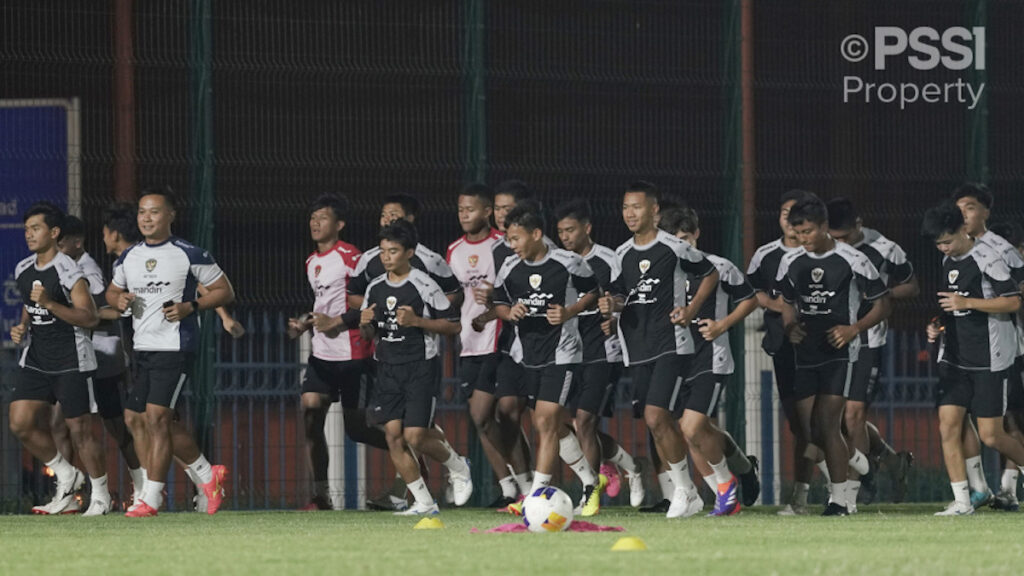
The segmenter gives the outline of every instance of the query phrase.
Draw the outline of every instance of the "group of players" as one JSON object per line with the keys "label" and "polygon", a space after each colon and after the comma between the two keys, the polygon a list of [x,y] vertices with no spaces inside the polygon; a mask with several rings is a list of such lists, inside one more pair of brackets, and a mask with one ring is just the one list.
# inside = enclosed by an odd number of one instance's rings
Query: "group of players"
{"label": "group of players", "polygon": [[[459,382],[485,454],[502,493],[493,506],[520,514],[522,497],[549,485],[563,460],[585,487],[576,513],[586,517],[599,513],[602,493],[618,495],[624,474],[632,506],[640,508],[646,496],[639,462],[601,428],[625,367],[630,371],[634,417],[643,419],[650,431],[651,455],[663,499],[644,509],[673,518],[695,516],[705,508],[689,466],[715,495],[710,516],[734,515],[759,497],[758,467],[715,422],[726,379],[735,370],[727,332],[760,306],[765,309],[763,349],[773,357],[779,395],[795,439],[795,491],[781,515],[808,514],[807,496],[815,464],[827,480],[829,516],[855,513],[862,484],[869,499],[879,464],[890,468],[900,497],[913,456],[888,447],[865,416],[876,391],[891,301],[918,296],[918,282],[902,248],[863,224],[845,197],[826,203],[810,192],[790,191],[780,199],[780,238],[758,249],[745,274],[728,260],[699,250],[700,218],[692,208],[663,196],[650,182],[631,183],[622,197],[622,218],[632,236],[615,250],[593,242],[589,203],[574,199],[556,207],[553,220],[561,248],[545,235],[545,213],[523,182],[512,180],[497,185],[470,184],[458,193],[458,219],[464,233],[441,255],[420,244],[415,224],[420,202],[404,193],[383,199],[378,245],[364,252],[339,239],[350,215],[346,198],[323,194],[309,206],[309,231],[316,248],[304,265],[315,298],[312,312],[287,320],[289,337],[312,331],[312,349],[301,390],[308,460],[314,482],[311,510],[330,508],[325,420],[330,404],[341,401],[346,433],[356,441],[388,451],[401,483],[382,504],[403,515],[437,514],[439,509],[423,478],[424,456],[442,464],[453,504],[468,503],[474,488],[469,461],[454,450],[433,418],[440,389],[442,335],[459,336]],[[143,191],[132,227],[122,207],[107,211],[103,240],[117,258],[113,280],[104,292],[97,267],[74,241],[74,220],[49,206],[35,207],[26,215],[26,238],[33,255],[18,265],[17,278],[26,306],[22,323],[11,332],[16,342],[31,334],[11,403],[11,427],[30,451],[57,474],[57,496],[37,514],[75,512],[74,495],[84,480],[47,425],[53,401],[59,401],[72,441],[92,481],[91,516],[109,511],[103,459],[90,430],[100,397],[116,397],[124,369],[109,379],[94,373],[105,333],[86,334],[97,323],[132,315],[133,373],[119,438],[137,492],[127,516],[156,516],[172,454],[190,473],[202,498],[199,507],[215,513],[223,496],[224,467],[210,465],[173,414],[198,340],[197,310],[222,307],[233,300],[232,286],[208,253],[170,235],[175,200],[167,189]],[[926,215],[922,231],[944,253],[940,316],[927,327],[929,339],[940,340],[938,405],[944,456],[956,499],[941,515],[967,514],[985,503],[1016,510],[1017,463],[1024,462],[1023,330],[1014,322],[1024,270],[1019,233],[1008,241],[985,228],[993,197],[985,186],[967,185]],[[985,486],[980,464],[980,440],[1007,456],[999,495]],[[122,412],[115,406],[100,413],[113,431]],[[529,410],[537,443],[532,447],[521,424]],[[89,289],[110,306],[96,311]]]}

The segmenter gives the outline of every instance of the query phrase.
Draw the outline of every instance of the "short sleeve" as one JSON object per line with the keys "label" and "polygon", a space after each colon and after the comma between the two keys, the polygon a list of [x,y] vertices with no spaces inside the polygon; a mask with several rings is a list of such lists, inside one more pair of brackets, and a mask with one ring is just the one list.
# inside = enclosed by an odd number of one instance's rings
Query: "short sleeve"
{"label": "short sleeve", "polygon": [[771,278],[766,278],[764,272],[762,264],[763,260],[762,250],[755,253],[750,262],[746,274],[750,284],[755,290],[768,293],[770,291],[773,281]]}
{"label": "short sleeve", "polygon": [[729,295],[735,302],[746,300],[755,296],[755,290],[744,274],[734,264],[728,263],[720,268],[720,285],[725,293]]}
{"label": "short sleeve", "polygon": [[346,289],[348,294],[353,295],[361,295],[368,296],[367,292],[369,281],[367,268],[368,262],[373,258],[364,253],[357,261],[351,275],[347,280],[347,284]]}
{"label": "short sleeve", "polygon": [[865,300],[870,301],[876,300],[888,293],[888,288],[882,281],[879,272],[870,262],[866,257],[862,256],[850,263],[854,274],[857,285]]}
{"label": "short sleeve", "polygon": [[998,296],[1011,296],[1020,294],[1019,284],[1011,277],[1011,271],[1003,259],[993,261],[984,269],[983,274],[992,286],[994,294]]}
{"label": "short sleeve", "polygon": [[112,275],[112,284],[117,287],[123,289],[127,288],[123,259],[119,259],[114,265]]}
{"label": "short sleeve", "polygon": [[189,259],[190,270],[193,276],[201,283],[208,286],[219,279],[224,274],[209,252],[198,248],[194,248],[185,251]]}
{"label": "short sleeve", "polygon": [[596,275],[590,265],[584,260],[576,256],[571,261],[569,271],[572,284],[576,289],[580,296],[596,291],[598,287]]}
{"label": "short sleeve", "polygon": [[703,278],[715,270],[714,265],[707,259],[703,253],[693,248],[688,244],[684,243],[683,249],[675,251],[679,259],[680,267],[686,272],[697,278]]}
{"label": "short sleeve", "polygon": [[798,295],[790,274],[790,260],[784,257],[779,266],[772,290],[781,295],[785,301],[791,304],[795,303]]}
{"label": "short sleeve", "polygon": [[508,291],[507,282],[508,267],[504,266],[499,271],[495,279],[493,295],[493,301],[495,305],[501,305],[512,306],[512,299]]}
{"label": "short sleeve", "polygon": [[66,263],[62,260],[57,263],[57,268],[60,284],[66,289],[70,291],[77,282],[81,279],[86,279],[86,278],[81,266],[73,262],[69,257]]}
{"label": "short sleeve", "polygon": [[894,243],[892,249],[887,256],[885,265],[889,267],[888,274],[891,285],[897,285],[904,284],[910,281],[914,274],[914,268],[907,258],[904,250],[898,245]]}

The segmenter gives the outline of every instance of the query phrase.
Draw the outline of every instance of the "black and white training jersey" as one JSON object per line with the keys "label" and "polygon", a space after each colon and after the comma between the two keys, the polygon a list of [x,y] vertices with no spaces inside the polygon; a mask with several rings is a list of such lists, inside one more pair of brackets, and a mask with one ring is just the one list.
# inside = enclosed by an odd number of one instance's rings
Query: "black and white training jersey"
{"label": "black and white training jersey", "polygon": [[[887,286],[895,286],[909,282],[914,274],[913,266],[907,259],[906,254],[900,246],[874,229],[862,227],[863,239],[853,246],[863,253],[878,271],[881,281]],[[861,345],[866,344],[871,348],[880,348],[885,345],[887,332],[887,321],[883,320],[860,335]],[[858,316],[858,320],[869,313],[872,307],[872,303],[868,301],[862,301]]]}
{"label": "black and white training jersey", "polygon": [[637,245],[632,237],[615,251],[620,273],[610,286],[610,293],[626,299],[618,323],[618,332],[622,347],[623,360],[626,366],[638,365],[653,361],[667,354],[685,355],[694,353],[694,343],[690,328],[671,324],[670,313],[676,306],[686,306],[686,286],[687,274],[698,281],[715,270],[713,264],[699,251],[686,242],[660,229],[654,240],[646,245]]}
{"label": "black and white training jersey", "polygon": [[[1013,363],[1017,348],[1015,331],[1009,314],[991,314],[975,310],[943,312],[944,331],[938,361],[966,370],[999,372],[1010,367]],[[957,258],[947,256],[943,257],[942,275],[943,292],[955,292],[967,298],[988,299],[996,297],[1019,295],[1019,288],[1011,278],[1010,271],[1003,260],[990,244],[976,241],[971,250]]]}
{"label": "black and white training jersey", "polygon": [[[426,247],[422,243],[418,243],[410,263],[412,268],[420,270],[428,274],[438,285],[445,294],[453,294],[461,291],[461,286],[444,257]],[[347,286],[348,293],[354,295],[364,295],[370,283],[375,279],[386,273],[384,266],[380,259],[380,247],[376,246],[364,252],[357,262],[353,275],[349,278]]]}
{"label": "black and white training jersey", "polygon": [[[120,322],[108,320],[101,322],[92,332],[92,341],[97,361],[97,368],[95,377],[99,379],[111,377],[122,373],[126,370],[128,363],[127,351],[124,347],[120,334]],[[97,262],[85,251],[77,261],[89,286],[89,290],[95,302],[97,309],[107,306],[105,297],[106,285],[102,271]]]}
{"label": "black and white training jersey", "polygon": [[[750,283],[756,291],[766,293],[771,299],[779,296],[775,286],[775,279],[782,259],[786,254],[803,249],[799,246],[795,247],[786,247],[780,238],[758,248],[755,252],[748,266],[747,276]],[[766,308],[764,314],[765,335],[762,340],[762,347],[768,355],[774,355],[784,343],[785,337],[780,313]]]}
{"label": "black and white training jersey", "polygon": [[[510,357],[518,363],[522,357],[522,345],[516,337],[515,327],[502,322],[498,340],[498,348],[501,353]],[[495,271],[500,270],[507,259],[516,257],[515,253],[509,244],[506,236],[503,233],[500,240],[492,245],[492,254]],[[545,235],[543,241],[549,250],[559,249],[555,243]]]}
{"label": "black and white training jersey", "polygon": [[375,357],[378,361],[391,364],[401,364],[435,358],[439,352],[440,339],[438,334],[415,327],[398,325],[396,315],[401,306],[409,306],[420,317],[432,319],[445,319],[456,323],[460,322],[459,309],[451,306],[440,286],[424,271],[413,268],[406,278],[396,283],[389,280],[386,273],[372,280],[365,293],[362,309],[375,305],[373,323],[376,333]]}
{"label": "black and white training jersey", "polygon": [[180,238],[173,236],[159,244],[138,243],[124,251],[114,265],[112,284],[135,295],[131,304],[134,347],[135,351],[170,351],[193,352],[197,350],[200,324],[199,314],[193,313],[177,323],[165,319],[163,309],[165,302],[178,303],[197,299],[198,282],[208,286],[220,279],[223,273],[210,253]]}
{"label": "black and white training jersey", "polygon": [[[713,264],[719,273],[719,281],[714,292],[705,302],[691,322],[690,326],[696,349],[709,345],[713,346],[713,373],[720,375],[733,374],[735,367],[727,331],[711,342],[707,342],[699,332],[701,327],[699,323],[702,319],[723,320],[729,313],[731,304],[754,298],[756,293],[744,274],[729,260],[713,254],[704,253],[706,258]],[[700,279],[686,280],[687,306],[691,303],[699,288]]]}
{"label": "black and white training jersey", "polygon": [[583,345],[579,330],[579,317],[575,316],[560,325],[550,325],[546,315],[550,305],[572,306],[583,296],[598,289],[592,268],[578,255],[565,250],[548,248],[546,254],[533,263],[513,256],[505,260],[496,277],[494,295],[494,304],[511,306],[520,303],[526,306],[528,313],[515,324],[515,335],[521,346],[521,358],[517,356],[515,346],[511,356],[528,368],[539,368],[553,364],[562,365],[581,363],[583,356]]}
{"label": "black and white training jersey", "polygon": [[53,302],[66,306],[71,306],[71,291],[77,282],[85,280],[81,267],[72,259],[58,251],[56,256],[44,266],[38,268],[36,253],[18,263],[15,269],[15,282],[29,316],[28,345],[24,348],[19,361],[21,367],[51,374],[74,372],[89,372],[95,370],[97,365],[89,330],[72,325],[58,318],[45,308],[32,301],[29,296],[35,285],[41,284]]}
{"label": "black and white training jersey", "polygon": [[[600,326],[605,320],[596,307],[579,313],[579,328],[583,343],[583,363],[608,362],[622,362],[621,346],[617,334],[605,335]],[[606,246],[594,244],[591,249],[583,258],[593,271],[600,292],[610,286],[612,278],[617,277],[619,273],[617,259],[614,251]]]}
{"label": "black and white training jersey", "polygon": [[[1011,279],[1019,288],[1024,282],[1024,259],[1012,244],[1000,235],[987,231],[984,235],[977,237],[976,241],[990,245],[1009,268]],[[1024,356],[1024,322],[1013,315],[1011,318],[1015,325],[1018,342],[1017,357]]]}
{"label": "black and white training jersey", "polygon": [[797,367],[813,367],[836,361],[856,362],[861,342],[857,338],[842,348],[836,349],[828,342],[827,331],[836,326],[856,324],[862,300],[873,301],[887,294],[888,290],[876,269],[862,252],[844,243],[836,242],[834,248],[822,254],[810,253],[803,249],[787,254],[780,263],[776,283],[785,300],[796,308],[798,319],[804,326],[806,337],[795,347]]}

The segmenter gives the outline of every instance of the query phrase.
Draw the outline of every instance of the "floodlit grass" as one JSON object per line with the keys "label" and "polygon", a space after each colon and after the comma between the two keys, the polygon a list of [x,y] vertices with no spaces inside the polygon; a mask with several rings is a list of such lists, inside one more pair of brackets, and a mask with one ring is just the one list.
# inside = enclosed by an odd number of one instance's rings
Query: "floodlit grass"
{"label": "floodlit grass", "polygon": [[[939,504],[862,506],[860,515],[848,518],[776,517],[774,508],[753,508],[734,518],[711,519],[702,517],[673,521],[623,508],[605,509],[593,521],[626,528],[624,533],[499,534],[470,533],[516,520],[488,510],[444,510],[440,517],[446,526],[439,530],[412,530],[416,518],[400,518],[383,512],[225,512],[212,517],[191,513],[164,514],[154,519],[0,516],[0,574],[148,574],[204,575],[228,573],[305,574],[445,575],[450,574],[807,574],[1020,574],[1024,565],[1024,515],[983,511],[970,518],[934,518]],[[623,534],[642,538],[650,549],[640,552],[611,552],[610,548]]]}

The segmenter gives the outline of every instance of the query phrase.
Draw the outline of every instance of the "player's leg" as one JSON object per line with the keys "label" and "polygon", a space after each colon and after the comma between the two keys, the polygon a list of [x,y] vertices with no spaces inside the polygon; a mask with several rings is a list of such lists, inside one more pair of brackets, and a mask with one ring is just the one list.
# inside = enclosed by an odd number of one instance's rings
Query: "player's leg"
{"label": "player's leg", "polygon": [[148,402],[145,413],[147,430],[149,438],[147,478],[141,499],[141,505],[137,510],[146,515],[153,516],[163,503],[163,492],[173,453],[173,448],[171,428],[174,416],[173,411],[170,407]]}
{"label": "player's leg", "polygon": [[1008,459],[1017,462],[1024,462],[1024,446],[1006,432],[1003,421],[1009,380],[1007,371],[1000,372],[975,372],[968,375],[973,384],[974,395],[972,399],[971,410],[977,418],[977,426],[980,439],[987,446],[994,449]]}
{"label": "player's leg", "polygon": [[715,375],[707,365],[707,370],[691,377],[684,385],[688,388],[683,401],[684,410],[680,422],[683,434],[690,447],[690,452],[709,489],[715,493],[716,501],[712,516],[724,516],[738,513],[740,509],[738,482],[730,471],[724,452],[725,437],[713,424],[711,418],[715,415],[723,384],[722,379]]}
{"label": "player's leg", "polygon": [[[812,404],[807,403],[803,410],[798,410],[798,399],[796,395],[796,371],[794,351],[789,343],[785,342],[772,358],[777,390],[782,408],[790,431],[793,435],[794,491],[790,500],[778,514],[783,515],[801,515],[807,513],[807,502],[814,463],[805,458],[808,443],[807,436],[809,428],[810,408]],[[805,418],[800,418],[803,413]]]}
{"label": "player's leg", "polygon": [[496,375],[495,395],[497,399],[497,418],[501,440],[500,446],[508,463],[518,489],[521,494],[529,493],[532,483],[531,470],[532,459],[531,447],[522,425],[522,417],[526,412],[528,405],[527,379],[524,368],[512,360],[509,356],[502,354],[499,359]]}
{"label": "player's leg", "polygon": [[[336,394],[342,405],[345,434],[354,441],[383,450],[388,449],[383,430],[369,423],[365,409],[366,400],[370,395],[372,373],[366,360],[352,360],[336,363],[331,367],[332,389],[338,390]],[[364,381],[367,389],[364,395]]]}
{"label": "player's leg", "polygon": [[[91,498],[90,505],[84,515],[89,516],[105,515],[110,512],[112,504],[109,489],[104,452],[99,440],[94,434],[95,425],[99,420],[98,414],[89,411],[89,392],[82,393],[83,398],[72,399],[77,393],[68,394],[65,390],[61,397],[61,402],[64,407],[65,418],[72,441],[90,478],[91,488]],[[65,381],[61,384],[66,388],[73,386],[80,387],[82,383],[76,377],[74,382]],[[92,387],[91,381],[86,385]]]}
{"label": "player's leg", "polygon": [[327,443],[325,433],[325,423],[330,401],[328,395],[315,392],[302,392],[301,400],[306,448],[307,462],[313,478],[313,495],[311,504],[307,509],[328,510],[332,508],[329,496],[328,477],[328,465],[329,461]]}
{"label": "player's leg", "polygon": [[893,488],[893,501],[897,503],[902,502],[905,498],[907,490],[909,471],[913,464],[914,457],[913,453],[906,451],[897,452],[883,439],[877,427],[868,420],[866,427],[870,445],[870,453],[871,459],[885,466],[892,480]]}
{"label": "player's leg", "polygon": [[70,432],[66,423],[64,414],[59,402],[53,406],[50,422],[50,429],[54,439],[55,444],[66,461],[73,462],[75,457],[74,448],[70,435]]}
{"label": "player's leg", "polygon": [[981,450],[982,443],[976,426],[970,413],[967,413],[962,428],[962,451],[965,461],[971,494],[972,505],[976,508],[989,504],[994,496],[987,482],[983,465]]}
{"label": "player's leg", "polygon": [[[416,459],[412,454],[405,440],[401,417],[381,416],[389,419],[384,425],[385,435],[388,445],[389,454],[397,472],[405,482],[415,499],[414,505],[403,511],[395,512],[396,515],[437,514],[439,510],[436,503],[420,473],[420,469]],[[400,394],[385,393],[376,402],[381,406],[389,406],[391,415],[401,412],[401,405],[403,401]]]}
{"label": "player's leg", "polygon": [[[1013,367],[1008,371],[1007,394],[1007,407],[1004,423],[1007,433],[1019,443],[1024,444],[1024,398],[1024,373],[1022,373],[1022,359],[1018,357]],[[1004,458],[1004,464],[1000,484],[1000,488],[992,504],[993,508],[1009,511],[1019,511],[1019,502],[1017,498],[1017,487],[1019,475],[1019,463]]]}
{"label": "player's leg", "polygon": [[574,470],[584,483],[584,491],[580,506],[580,514],[585,517],[593,516],[599,512],[601,492],[607,488],[608,477],[600,474],[599,469],[601,461],[601,445],[598,435],[600,416],[610,385],[608,378],[609,366],[606,362],[581,366],[578,370],[571,399],[569,413],[573,415],[574,435],[571,429],[566,429],[561,435],[559,447],[562,459]]}
{"label": "player's leg", "polygon": [[964,372],[940,363],[937,396],[939,428],[944,462],[950,481],[954,499],[944,510],[936,514],[941,516],[971,514],[974,510],[971,501],[967,477],[968,473],[963,453],[963,429],[967,413],[967,408],[971,403],[973,392]]}
{"label": "player's leg", "polygon": [[[479,358],[462,358],[461,370],[464,394],[468,395],[468,407],[471,419],[476,429],[483,451],[498,481],[502,494],[497,500],[489,504],[488,507],[501,508],[514,501],[518,491],[514,476],[509,470],[509,462],[506,455],[510,452],[510,444],[506,444],[496,413],[498,401],[494,394],[497,365],[497,356]],[[488,365],[493,363],[493,369]]]}

